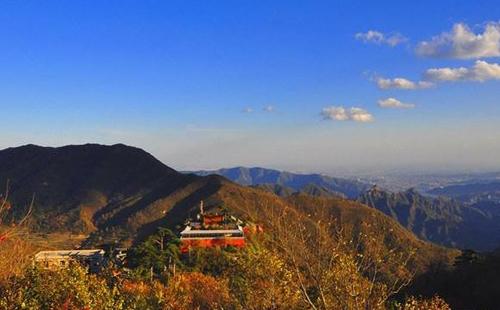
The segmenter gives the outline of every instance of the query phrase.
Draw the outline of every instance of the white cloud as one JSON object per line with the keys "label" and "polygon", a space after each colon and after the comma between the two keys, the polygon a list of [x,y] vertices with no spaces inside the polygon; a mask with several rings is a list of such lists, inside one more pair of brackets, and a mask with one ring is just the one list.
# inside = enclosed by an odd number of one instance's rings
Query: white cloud
{"label": "white cloud", "polygon": [[389,97],[391,98],[382,99],[378,101],[378,103],[379,107],[384,108],[404,109],[410,109],[415,107],[415,105],[410,103],[404,103],[400,101],[395,98]]}
{"label": "white cloud", "polygon": [[247,107],[243,109],[242,112],[245,113],[252,113],[253,111],[254,110],[250,107]]}
{"label": "white cloud", "polygon": [[370,122],[374,120],[373,116],[365,110],[361,108],[354,107],[350,109],[350,119],[357,122]]}
{"label": "white cloud", "polygon": [[430,80],[437,81],[456,81],[465,79],[469,71],[470,70],[464,67],[456,68],[443,68],[433,68],[426,70],[425,77]]}
{"label": "white cloud", "polygon": [[352,121],[361,122],[370,122],[374,120],[373,116],[367,111],[361,108],[353,107],[348,110],[341,106],[329,106],[331,107],[326,107],[322,109],[321,116],[326,120],[348,121],[348,120]]}
{"label": "white cloud", "polygon": [[408,40],[406,38],[398,33],[387,35],[381,32],[373,30],[370,30],[364,33],[356,33],[355,36],[356,39],[364,42],[365,43],[386,44],[392,47],[396,46]]}
{"label": "white cloud", "polygon": [[407,41],[408,41],[408,39],[402,35],[398,33],[396,33],[386,38],[385,43],[389,45],[390,46],[396,46]]}
{"label": "white cloud", "polygon": [[404,89],[408,90],[423,89],[432,87],[433,83],[426,81],[422,81],[414,82],[404,78],[395,78],[391,79],[387,78],[378,77],[374,79],[374,80],[377,85],[378,89]]}
{"label": "white cloud", "polygon": [[357,33],[355,34],[355,38],[362,41],[366,43],[369,42],[377,43],[378,44],[383,43],[383,42],[385,38],[384,34],[380,32],[372,30],[370,30],[365,33]]}
{"label": "white cloud", "polygon": [[449,58],[468,59],[490,57],[500,57],[500,23],[490,22],[486,24],[483,33],[475,34],[466,24],[460,23],[455,24],[450,32],[446,32],[434,37],[430,40],[421,42],[416,46],[416,53],[421,56],[443,58]]}
{"label": "white cloud", "polygon": [[322,110],[321,114],[326,121],[328,119],[333,120],[344,121],[349,119],[348,113],[347,112],[344,107],[340,107],[330,106],[331,107],[326,107]]}
{"label": "white cloud", "polygon": [[270,112],[269,113],[276,111],[275,110],[274,106],[270,105],[267,106],[262,109],[266,112]]}
{"label": "white cloud", "polygon": [[500,65],[495,63],[490,63],[481,60],[477,60],[473,66],[469,68],[464,67],[452,68],[445,67],[443,68],[432,68],[427,70],[425,74],[425,78],[432,81],[442,82],[465,81],[474,81],[483,82],[489,80],[500,80]]}

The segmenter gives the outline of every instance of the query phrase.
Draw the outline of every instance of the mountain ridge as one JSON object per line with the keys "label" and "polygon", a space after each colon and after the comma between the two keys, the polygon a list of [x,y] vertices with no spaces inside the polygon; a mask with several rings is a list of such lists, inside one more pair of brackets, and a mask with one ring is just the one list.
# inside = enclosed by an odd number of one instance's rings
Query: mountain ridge
{"label": "mountain ridge", "polygon": [[270,184],[275,184],[293,189],[295,191],[301,191],[312,184],[320,187],[334,194],[342,194],[351,199],[357,198],[364,190],[368,189],[370,185],[354,180],[332,177],[321,174],[302,174],[259,167],[255,167],[249,168],[240,166],[231,168],[224,168],[216,170],[212,170],[192,171],[192,173],[203,176],[214,174],[221,175],[241,185],[250,186]]}

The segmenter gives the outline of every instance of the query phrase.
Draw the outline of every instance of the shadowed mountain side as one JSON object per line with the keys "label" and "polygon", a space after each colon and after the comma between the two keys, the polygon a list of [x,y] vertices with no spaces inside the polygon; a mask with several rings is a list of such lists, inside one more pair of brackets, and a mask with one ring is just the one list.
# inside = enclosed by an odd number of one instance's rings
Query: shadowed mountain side
{"label": "shadowed mountain side", "polygon": [[92,233],[85,244],[92,245],[117,242],[123,245],[128,245],[136,241],[140,241],[149,235],[153,233],[160,227],[167,227],[175,231],[179,231],[187,218],[194,218],[199,211],[199,204],[201,200],[205,201],[206,210],[210,212],[221,205],[212,203],[212,198],[224,183],[228,181],[219,176],[200,177],[191,175],[186,183],[172,191],[160,189],[150,195],[143,198],[129,205],[123,206],[117,206],[106,214],[103,214],[95,219],[98,230]]}
{"label": "shadowed mountain side", "polygon": [[344,194],[332,191],[322,186],[311,183],[304,186],[299,191],[295,191],[295,190],[289,187],[284,186],[277,184],[265,184],[253,185],[252,187],[259,189],[265,190],[275,194],[281,197],[287,197],[297,193],[302,193],[313,196],[328,197],[336,197],[347,198]]}
{"label": "shadowed mountain side", "polygon": [[34,218],[35,229],[50,231],[57,230],[81,232],[91,231],[95,229],[94,217],[109,213],[117,207],[130,206],[145,197],[159,195],[158,191],[171,192],[189,182],[194,176],[183,175],[168,167],[143,150],[123,145],[107,146],[92,144],[55,148],[30,145],[0,150],[0,184],[5,185],[9,180],[10,186],[10,200],[15,207],[14,212],[23,213],[22,209],[35,193],[36,196]]}
{"label": "shadowed mountain side", "polygon": [[495,296],[500,296],[500,253],[495,253],[479,254],[469,250],[465,250],[461,255],[456,258],[453,268],[440,265],[432,265],[427,272],[419,275],[415,278],[411,285],[403,290],[401,295],[413,294],[412,295],[428,297],[438,295],[444,298],[453,309],[500,309],[500,300]]}
{"label": "shadowed mountain side", "polygon": [[[202,185],[196,188],[191,194],[176,202],[167,213],[165,217],[160,218],[141,227],[138,233],[138,237],[141,239],[155,232],[158,227],[172,227],[178,230],[188,217],[194,219],[199,212],[199,205],[200,201],[209,201],[209,197],[213,196],[220,188],[225,181],[221,178],[217,176],[211,176],[201,180]],[[219,206],[208,204],[206,209],[212,211]]]}
{"label": "shadowed mountain side", "polygon": [[294,189],[282,185],[276,184],[260,184],[256,185],[252,185],[251,187],[265,191],[272,193],[280,197],[287,197],[291,195],[296,192]]}
{"label": "shadowed mountain side", "polygon": [[423,196],[412,189],[404,192],[390,193],[375,187],[361,195],[359,201],[379,210],[396,220],[402,225],[422,239],[446,246],[464,248],[470,248],[485,251],[492,250],[500,246],[500,225],[499,218],[474,207],[464,205],[457,201],[443,198],[431,198]]}

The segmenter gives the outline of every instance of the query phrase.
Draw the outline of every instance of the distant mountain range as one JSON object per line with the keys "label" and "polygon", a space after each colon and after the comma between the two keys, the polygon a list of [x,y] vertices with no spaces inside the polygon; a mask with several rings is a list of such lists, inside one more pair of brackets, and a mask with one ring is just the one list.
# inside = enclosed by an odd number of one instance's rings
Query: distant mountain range
{"label": "distant mountain range", "polygon": [[288,197],[295,194],[303,194],[320,197],[333,197],[348,198],[344,194],[339,192],[333,191],[327,188],[311,183],[303,187],[299,190],[295,190],[289,187],[277,184],[271,184],[267,183],[265,184],[252,185],[252,187],[268,191],[277,195],[281,197]]}
{"label": "distant mountain range", "polygon": [[393,193],[384,191],[375,186],[360,196],[358,201],[379,210],[398,221],[402,225],[422,239],[446,246],[489,251],[500,247],[500,213],[487,212],[484,208],[466,205],[456,200],[442,197],[436,198],[424,196],[412,189],[403,192]]}
{"label": "distant mountain range", "polygon": [[202,176],[214,174],[223,176],[236,183],[247,186],[269,185],[278,187],[272,188],[268,186],[267,189],[272,190],[279,194],[284,194],[294,192],[305,192],[311,194],[326,195],[330,194],[343,196],[353,199],[357,198],[361,193],[370,188],[369,184],[350,179],[338,178],[317,174],[301,174],[256,167],[257,168],[235,167],[233,168],[227,168],[209,171],[194,171],[195,174]]}
{"label": "distant mountain range", "polygon": [[457,184],[440,187],[429,190],[427,193],[438,196],[444,196],[456,199],[469,204],[473,204],[482,201],[486,201],[500,203],[500,181],[478,181],[474,182],[470,182],[461,184]]}

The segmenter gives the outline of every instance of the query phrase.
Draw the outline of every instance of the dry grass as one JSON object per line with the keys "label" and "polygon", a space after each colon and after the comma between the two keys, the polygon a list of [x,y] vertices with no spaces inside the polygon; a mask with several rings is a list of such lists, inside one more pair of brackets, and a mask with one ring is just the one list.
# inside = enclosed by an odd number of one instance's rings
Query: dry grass
{"label": "dry grass", "polygon": [[0,282],[6,281],[9,277],[21,274],[29,264],[31,264],[32,260],[31,258],[37,250],[36,246],[28,242],[18,238],[15,238],[6,240],[0,244]]}
{"label": "dry grass", "polygon": [[34,235],[30,236],[30,242],[35,245],[39,249],[49,250],[68,249],[73,249],[78,248],[81,244],[88,236],[84,234],[60,233],[49,233],[51,234],[38,235]]}
{"label": "dry grass", "polygon": [[32,263],[34,255],[39,251],[44,250],[67,249],[72,249],[78,247],[87,236],[85,235],[74,235],[66,233],[56,233],[45,235],[39,235],[24,233],[23,235],[7,239],[0,243],[0,283],[7,280],[9,277],[19,275]]}

